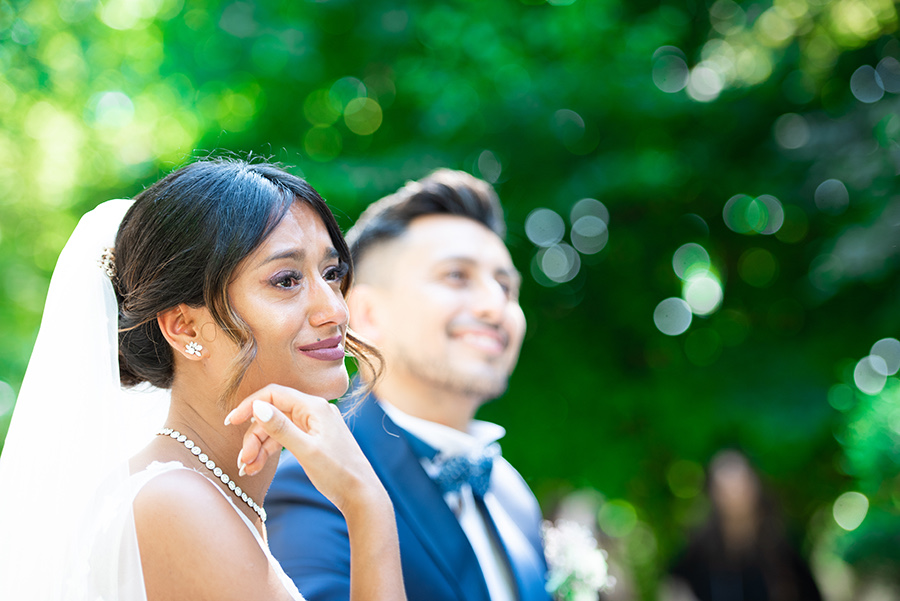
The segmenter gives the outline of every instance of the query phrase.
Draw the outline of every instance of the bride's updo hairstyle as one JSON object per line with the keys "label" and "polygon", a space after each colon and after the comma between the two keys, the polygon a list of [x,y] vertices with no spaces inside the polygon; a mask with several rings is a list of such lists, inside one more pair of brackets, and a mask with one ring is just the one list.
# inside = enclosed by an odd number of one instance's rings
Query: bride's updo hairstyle
{"label": "bride's updo hairstyle", "polygon": [[[157,315],[182,303],[195,307],[206,306],[216,323],[240,348],[224,390],[223,401],[232,397],[256,355],[257,345],[248,325],[231,307],[227,290],[241,261],[258,248],[279,224],[295,201],[309,204],[321,218],[341,261],[351,267],[340,288],[345,295],[352,281],[352,264],[348,249],[334,217],[323,199],[309,184],[274,165],[229,158],[199,161],[177,170],[140,193],[122,220],[115,242],[115,286],[119,312],[119,362],[121,384],[128,387],[147,382],[159,388],[170,388],[174,377],[174,354],[157,323]],[[351,354],[369,366],[371,357],[378,353],[348,330],[346,345]]]}

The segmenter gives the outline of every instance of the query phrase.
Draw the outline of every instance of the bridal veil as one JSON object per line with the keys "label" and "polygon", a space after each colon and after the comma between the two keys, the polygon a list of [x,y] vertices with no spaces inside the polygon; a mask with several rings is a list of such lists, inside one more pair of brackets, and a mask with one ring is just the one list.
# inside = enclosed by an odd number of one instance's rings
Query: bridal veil
{"label": "bridal veil", "polygon": [[168,392],[146,386],[124,391],[119,384],[118,351],[118,311],[112,283],[100,262],[104,250],[113,246],[120,221],[132,203],[130,199],[105,202],[82,218],[59,257],[50,285],[39,332],[16,405],[0,462],[0,598],[8,601],[112,598],[130,601],[145,598],[129,497],[120,495],[129,478],[128,459],[149,442],[163,423],[168,405]]}

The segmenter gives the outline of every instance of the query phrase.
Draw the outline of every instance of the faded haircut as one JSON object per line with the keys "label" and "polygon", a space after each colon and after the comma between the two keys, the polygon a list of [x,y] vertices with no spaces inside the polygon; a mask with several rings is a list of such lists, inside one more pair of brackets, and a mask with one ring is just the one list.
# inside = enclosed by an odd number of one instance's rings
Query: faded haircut
{"label": "faded haircut", "polygon": [[465,217],[482,224],[503,239],[506,231],[502,208],[497,195],[490,184],[465,172],[441,168],[417,181],[411,181],[396,192],[373,203],[365,210],[346,236],[354,264],[358,266],[369,250],[383,243],[401,237],[416,218],[429,215],[448,215]]}

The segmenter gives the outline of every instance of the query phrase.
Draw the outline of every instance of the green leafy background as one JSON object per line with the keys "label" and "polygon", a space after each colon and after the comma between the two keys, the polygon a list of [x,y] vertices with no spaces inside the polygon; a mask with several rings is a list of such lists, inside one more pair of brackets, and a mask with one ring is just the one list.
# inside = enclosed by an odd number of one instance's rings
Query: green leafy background
{"label": "green leafy background", "polygon": [[[0,348],[0,439],[6,430],[37,330],[50,274],[59,251],[82,213],[109,197],[128,197],[190,159],[225,150],[283,161],[321,190],[346,228],[368,203],[439,166],[463,169],[493,182],[506,206],[511,251],[526,280],[522,299],[530,329],[509,392],[480,413],[508,427],[502,449],[533,487],[548,516],[570,491],[590,491],[604,544],[620,578],[618,598],[655,599],[667,566],[707,508],[702,489],[705,464],[718,449],[736,445],[748,454],[780,501],[796,543],[811,562],[828,599],[855,599],[896,586],[900,565],[900,384],[894,375],[861,392],[856,374],[875,341],[900,335],[897,176],[900,162],[898,7],[888,0],[666,1],[627,0],[275,1],[265,3],[163,0],[0,0]],[[560,284],[546,277],[547,255],[528,238],[525,223],[534,209],[547,208],[561,216],[570,241],[570,210],[583,198],[597,199],[608,209],[608,243],[597,253],[566,251],[580,263]],[[675,252],[691,242],[709,254],[709,271],[724,291],[721,303],[679,335],[665,335],[653,322],[658,303],[686,292],[672,265]],[[834,520],[836,499],[851,490],[864,494],[869,506],[862,524],[848,532]]]}

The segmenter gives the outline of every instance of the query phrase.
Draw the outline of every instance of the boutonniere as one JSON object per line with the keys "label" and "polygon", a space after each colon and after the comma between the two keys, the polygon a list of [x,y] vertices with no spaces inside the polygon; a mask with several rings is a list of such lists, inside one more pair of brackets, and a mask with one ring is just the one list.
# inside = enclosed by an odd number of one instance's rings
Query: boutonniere
{"label": "boutonniere", "polygon": [[544,521],[542,527],[542,534],[548,569],[546,588],[556,601],[596,601],[600,592],[611,589],[615,584],[615,578],[609,575],[606,552],[598,546],[597,542],[589,529],[579,523],[566,520],[557,520],[556,522]]}

